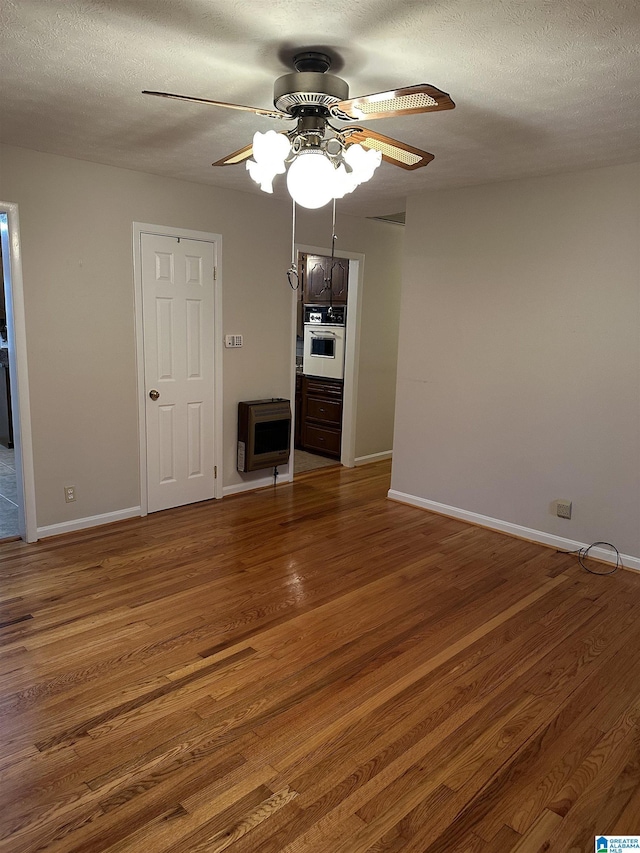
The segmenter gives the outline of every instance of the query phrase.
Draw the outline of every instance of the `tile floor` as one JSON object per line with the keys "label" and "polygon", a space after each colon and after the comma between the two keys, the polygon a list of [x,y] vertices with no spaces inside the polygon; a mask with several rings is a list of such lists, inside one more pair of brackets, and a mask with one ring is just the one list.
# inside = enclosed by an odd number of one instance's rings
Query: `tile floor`
{"label": "tile floor", "polygon": [[0,539],[18,536],[18,516],[17,495],[14,450],[0,445]]}

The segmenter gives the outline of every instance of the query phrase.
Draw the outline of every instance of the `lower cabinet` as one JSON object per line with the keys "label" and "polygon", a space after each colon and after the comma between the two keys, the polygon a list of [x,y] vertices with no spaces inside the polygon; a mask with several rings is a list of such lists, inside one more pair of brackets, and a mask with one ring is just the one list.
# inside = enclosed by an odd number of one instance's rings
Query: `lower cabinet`
{"label": "lower cabinet", "polygon": [[343,385],[342,381],[303,376],[301,392],[301,425],[300,446],[307,451],[339,459],[341,451],[341,440]]}
{"label": "lower cabinet", "polygon": [[299,373],[296,374],[295,399],[295,422],[294,445],[297,448],[301,448],[302,444],[302,391],[303,375]]}

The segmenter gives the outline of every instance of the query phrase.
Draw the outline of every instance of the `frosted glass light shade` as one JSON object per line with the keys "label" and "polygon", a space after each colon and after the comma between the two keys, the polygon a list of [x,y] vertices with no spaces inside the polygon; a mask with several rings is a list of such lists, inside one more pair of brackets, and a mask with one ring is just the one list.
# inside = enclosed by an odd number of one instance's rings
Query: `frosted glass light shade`
{"label": "frosted glass light shade", "polygon": [[335,181],[334,198],[338,199],[353,191],[358,185],[353,172],[348,173],[345,168],[344,164],[340,164],[336,170]]}
{"label": "frosted glass light shade", "polygon": [[253,155],[256,160],[247,160],[246,167],[252,179],[259,184],[262,190],[269,193],[273,192],[272,182],[277,174],[282,174],[286,171],[285,160],[290,151],[290,143],[287,137],[274,131],[269,131],[265,133],[255,132],[253,140]]}
{"label": "frosted glass light shade", "polygon": [[336,171],[336,188],[334,194],[334,198],[341,198],[352,191],[358,186],[371,178],[376,168],[380,165],[382,157],[381,153],[373,150],[365,150],[360,144],[354,144],[345,149],[344,158],[347,167],[342,163]]}
{"label": "frosted glass light shade", "polygon": [[255,132],[253,140],[253,154],[254,158],[258,163],[273,167],[277,174],[282,174],[285,170],[284,162],[290,151],[290,142],[286,135],[281,134],[272,130],[265,133]]}
{"label": "frosted glass light shade", "polygon": [[[328,155],[319,147],[304,148],[297,152],[288,170],[287,185],[290,195],[298,205],[311,209],[322,207],[335,198],[341,198],[372,177],[375,170],[381,163],[382,157],[380,152],[366,149],[356,143],[344,148],[343,161],[337,165]],[[291,154],[291,144],[286,134],[269,131],[265,133],[256,132],[253,139],[253,160],[247,160],[246,167],[252,178],[265,192],[272,193],[274,176],[286,172],[286,160]]]}
{"label": "frosted glass light shade", "polygon": [[356,181],[356,185],[370,180],[382,160],[382,153],[372,149],[366,150],[358,143],[348,146],[344,154],[344,160],[353,170],[352,175]]}
{"label": "frosted glass light shade", "polygon": [[323,206],[334,198],[334,192],[336,188],[335,169],[333,165],[321,151],[311,150],[313,151],[301,152],[290,166],[287,175],[287,185],[290,195],[297,204],[306,208],[315,209]]}
{"label": "frosted glass light shade", "polygon": [[252,179],[260,185],[261,190],[268,193],[273,193],[273,180],[278,172],[273,170],[273,168],[250,160],[247,160],[246,167]]}

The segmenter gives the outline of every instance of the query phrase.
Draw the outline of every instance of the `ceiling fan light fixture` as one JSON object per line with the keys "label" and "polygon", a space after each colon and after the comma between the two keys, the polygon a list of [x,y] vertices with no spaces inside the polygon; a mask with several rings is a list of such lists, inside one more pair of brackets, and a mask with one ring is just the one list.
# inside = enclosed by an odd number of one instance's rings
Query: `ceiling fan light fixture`
{"label": "ceiling fan light fixture", "polygon": [[316,209],[325,205],[334,198],[335,176],[336,171],[333,164],[320,148],[311,148],[300,151],[290,166],[287,173],[287,187],[290,195],[297,204],[308,209]]}
{"label": "ceiling fan light fixture", "polygon": [[291,146],[287,135],[271,130],[264,133],[256,132],[253,138],[253,154],[256,161],[267,164],[282,165],[282,174],[284,171],[284,161],[289,154]]}
{"label": "ceiling fan light fixture", "polygon": [[[346,146],[343,140],[333,137],[314,144],[304,143],[301,137],[297,137],[292,146],[287,135],[270,131],[266,133],[256,132],[253,141],[254,160],[247,160],[246,167],[251,177],[265,193],[273,193],[273,180],[279,174],[285,173],[287,160],[290,164],[287,175],[287,187],[291,196],[298,205],[311,209],[322,207],[333,199],[341,198],[372,177],[382,158],[380,151],[368,150],[356,142]],[[338,143],[332,148],[330,143]]]}
{"label": "ceiling fan light fixture", "polygon": [[380,164],[382,160],[381,153],[374,151],[367,151],[360,145],[356,143],[347,147],[342,156],[342,161],[335,170],[335,180],[334,198],[342,198],[347,194],[353,191],[361,184],[371,179],[375,170]]}
{"label": "ceiling fan light fixture", "polygon": [[283,132],[255,133],[252,145],[247,145],[211,164],[216,167],[244,163],[252,178],[265,192],[273,193],[273,178],[289,169],[287,180],[289,191],[295,201],[305,207],[316,208],[343,196],[371,178],[382,160],[407,170],[412,170],[425,166],[435,158],[432,154],[374,131],[368,132],[359,127],[337,127],[330,123],[332,118],[340,121],[367,120],[451,109],[456,106],[449,95],[431,84],[422,83],[349,99],[349,87],[345,80],[328,73],[332,62],[331,52],[306,48],[292,56],[295,72],[280,76],[274,83],[274,110],[172,93],[144,90],[144,94],[247,112],[273,119],[295,121],[297,127]]}
{"label": "ceiling fan light fixture", "polygon": [[355,189],[358,185],[357,181],[353,175],[353,171],[349,172],[348,173],[343,162],[336,169],[334,195],[334,199],[340,199]]}
{"label": "ceiling fan light fixture", "polygon": [[354,143],[346,148],[344,155],[344,160],[351,168],[355,179],[358,185],[371,179],[375,171],[382,162],[382,155],[380,151],[370,150],[365,150],[359,143]]}
{"label": "ceiling fan light fixture", "polygon": [[247,161],[246,167],[254,181],[259,184],[261,189],[269,194],[273,192],[272,183],[277,174],[284,174],[286,170],[285,161],[290,154],[291,146],[287,136],[271,130],[265,133],[255,132],[253,139],[253,155],[255,159]]}
{"label": "ceiling fan light fixture", "polygon": [[249,159],[246,164],[246,168],[254,182],[260,185],[260,189],[265,192],[273,194],[273,181],[277,173],[271,169]]}

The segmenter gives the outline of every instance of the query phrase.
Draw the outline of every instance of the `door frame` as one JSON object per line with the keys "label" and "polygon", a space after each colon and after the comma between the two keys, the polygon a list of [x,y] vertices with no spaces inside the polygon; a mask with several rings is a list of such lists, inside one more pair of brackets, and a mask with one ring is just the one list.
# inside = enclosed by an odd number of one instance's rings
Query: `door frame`
{"label": "door frame", "polygon": [[12,388],[12,418],[13,422],[19,530],[20,537],[30,544],[38,540],[36,509],[34,465],[27,357],[25,312],[18,205],[0,201],[0,234],[4,275],[8,338],[10,380]]}
{"label": "door frame", "polygon": [[214,347],[214,463],[217,472],[214,481],[214,498],[219,499],[223,497],[222,440],[223,416],[222,364],[223,360],[222,307],[222,236],[214,233],[137,222],[133,222],[133,262],[134,266],[135,322],[139,441],[140,483],[140,514],[145,517],[148,513],[147,458],[146,406],[145,392],[144,359],[142,258],[141,245],[142,235],[147,234],[194,240],[214,244],[214,303],[213,307]]}
{"label": "door frame", "polygon": [[[355,467],[356,422],[361,319],[362,311],[362,291],[365,254],[340,249],[334,256],[349,259],[349,279],[347,301],[346,343],[343,394],[343,413],[340,463],[346,467]],[[296,374],[295,365],[295,355],[297,319],[297,291],[292,291],[292,350],[291,363],[292,367],[291,392],[291,399],[295,399]],[[331,257],[331,249],[303,244],[295,244],[295,254],[304,253]],[[292,429],[291,460],[294,458],[294,437],[295,429]],[[294,475],[292,463],[291,468],[291,480]]]}

